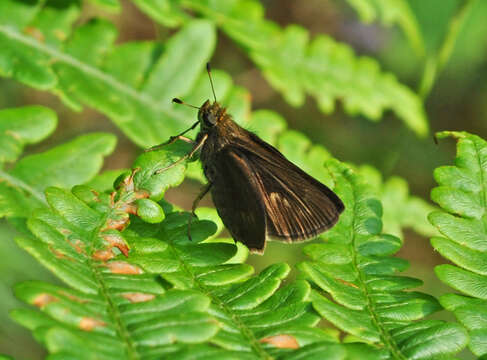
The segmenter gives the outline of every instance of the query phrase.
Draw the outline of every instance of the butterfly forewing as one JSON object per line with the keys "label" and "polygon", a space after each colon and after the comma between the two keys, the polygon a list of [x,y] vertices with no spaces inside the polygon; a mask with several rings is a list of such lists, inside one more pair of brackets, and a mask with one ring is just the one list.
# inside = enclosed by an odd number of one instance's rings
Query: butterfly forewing
{"label": "butterfly forewing", "polygon": [[238,150],[246,160],[253,175],[264,205],[266,216],[266,232],[269,236],[291,241],[296,240],[303,240],[314,236],[333,226],[337,221],[340,214],[344,208],[343,203],[331,190],[287,160],[277,149],[257,138],[252,147],[241,144]]}
{"label": "butterfly forewing", "polygon": [[258,193],[257,179],[252,172],[249,162],[237,148],[230,146],[218,152],[214,161],[208,164],[208,171],[211,175],[212,181],[212,198],[219,215],[234,239],[243,243],[251,250],[259,251],[263,251],[265,246],[266,234],[266,219],[264,206],[262,202],[261,197]]}

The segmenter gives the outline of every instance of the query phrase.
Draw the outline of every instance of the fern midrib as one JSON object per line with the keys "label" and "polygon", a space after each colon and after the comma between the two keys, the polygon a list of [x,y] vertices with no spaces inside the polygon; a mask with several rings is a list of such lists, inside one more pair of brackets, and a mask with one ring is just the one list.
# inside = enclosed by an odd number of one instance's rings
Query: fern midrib
{"label": "fern midrib", "polygon": [[190,266],[180,257],[177,249],[173,246],[172,242],[168,242],[168,243],[184,271],[190,276],[193,282],[200,291],[211,299],[211,302],[220,307],[235,323],[240,331],[249,342],[253,350],[261,359],[271,360],[274,358],[269,354],[267,353],[253,333],[243,321],[228,307],[226,303],[212,293],[210,289],[199,281],[199,280],[191,270]]}
{"label": "fern midrib", "polygon": [[353,267],[358,275],[359,285],[366,298],[368,311],[373,323],[378,330],[381,338],[384,344],[388,349],[393,357],[396,359],[407,360],[400,350],[392,337],[382,324],[377,313],[374,302],[371,297],[366,281],[365,276],[359,269],[357,259],[355,230],[355,215],[357,212],[357,199],[355,187],[351,187],[353,188],[354,207],[353,205],[354,217],[350,229],[351,229],[352,249],[351,248],[353,254],[352,261]]}
{"label": "fern midrib", "polygon": [[128,359],[133,360],[138,360],[142,358],[137,352],[136,347],[131,338],[129,332],[123,323],[118,308],[113,300],[107,287],[104,281],[103,276],[98,269],[99,267],[92,258],[91,256],[93,252],[96,239],[101,229],[105,224],[110,214],[105,214],[102,221],[91,234],[89,254],[87,263],[91,270],[94,277],[99,285],[100,293],[106,302],[109,314],[115,327],[116,331],[123,342],[127,350]]}
{"label": "fern midrib", "polygon": [[30,194],[42,203],[46,205],[47,205],[47,203],[43,194],[39,191],[35,189],[21,179],[17,177],[13,176],[8,173],[7,173],[2,170],[0,170],[0,179],[6,180],[9,183],[15,187],[23,190]]}

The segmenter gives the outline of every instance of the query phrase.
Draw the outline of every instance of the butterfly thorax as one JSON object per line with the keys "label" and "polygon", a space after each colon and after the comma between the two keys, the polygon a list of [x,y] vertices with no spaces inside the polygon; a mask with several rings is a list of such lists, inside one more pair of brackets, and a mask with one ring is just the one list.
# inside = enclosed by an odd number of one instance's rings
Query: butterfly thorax
{"label": "butterfly thorax", "polygon": [[211,103],[208,99],[201,107],[198,114],[198,119],[200,123],[200,131],[197,137],[197,141],[201,140],[203,136],[208,135],[201,149],[200,158],[204,166],[205,174],[208,166],[222,149],[229,144],[235,143],[242,139],[246,139],[248,132],[234,122],[231,116],[227,114],[226,109],[216,102]]}

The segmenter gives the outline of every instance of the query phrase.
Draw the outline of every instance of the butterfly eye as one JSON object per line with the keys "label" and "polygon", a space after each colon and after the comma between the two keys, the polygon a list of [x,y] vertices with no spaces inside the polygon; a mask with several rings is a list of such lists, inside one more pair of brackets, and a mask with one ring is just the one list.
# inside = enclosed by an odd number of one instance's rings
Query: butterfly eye
{"label": "butterfly eye", "polygon": [[216,116],[211,112],[207,112],[209,113],[204,114],[203,118],[205,125],[211,127],[209,126],[214,126],[216,122]]}

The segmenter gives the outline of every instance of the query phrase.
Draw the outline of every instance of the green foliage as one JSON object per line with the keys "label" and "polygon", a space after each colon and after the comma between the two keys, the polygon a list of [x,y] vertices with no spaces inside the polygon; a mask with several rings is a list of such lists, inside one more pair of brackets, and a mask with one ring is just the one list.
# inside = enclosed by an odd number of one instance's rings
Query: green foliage
{"label": "green foliage", "polygon": [[[18,7],[15,0],[6,0],[5,13],[10,23],[0,22],[0,44],[4,50],[0,56],[0,75],[14,77],[27,85],[57,93],[65,103],[77,110],[86,104],[108,115],[135,143],[147,147],[163,140],[165,133],[175,131],[175,121],[188,121],[168,101],[175,96],[191,97],[190,89],[194,86],[198,76],[214,47],[215,37],[213,26],[209,22],[187,20],[184,29],[170,40],[159,57],[160,49],[153,42],[131,43],[114,46],[117,30],[107,21],[93,20],[72,31],[71,27],[79,12],[76,1],[68,1],[61,7],[48,2],[42,10],[36,2]],[[360,113],[373,120],[379,120],[384,109],[393,109],[418,135],[426,135],[428,127],[420,99],[391,75],[380,72],[378,64],[371,58],[357,58],[349,47],[321,35],[308,44],[308,34],[303,28],[292,26],[282,30],[262,17],[262,10],[257,2],[241,1],[229,7],[228,3],[183,1],[182,6],[199,12],[222,27],[225,32],[246,49],[272,85],[281,92],[290,103],[296,105],[302,104],[306,92],[316,97],[319,107],[326,113],[333,111],[336,97],[343,99],[346,110],[352,114]],[[136,3],[158,21],[174,14],[175,3],[167,7],[150,1]],[[178,10],[176,19],[186,18]],[[283,59],[294,59],[292,63],[281,63]],[[112,94],[108,97],[101,94]]]}
{"label": "green foliage", "polygon": [[346,0],[357,12],[361,20],[366,23],[371,23],[378,20],[385,25],[390,25],[397,24],[405,34],[411,46],[418,56],[424,56],[425,52],[425,47],[419,26],[414,14],[406,0]]}
{"label": "green foliage", "polygon": [[[28,221],[29,229],[37,239],[29,238],[18,239],[19,244],[73,289],[60,288],[44,283],[24,283],[17,286],[16,293],[21,299],[40,308],[44,314],[40,315],[29,310],[19,310],[14,313],[14,318],[35,332],[38,339],[55,355],[82,359],[100,356],[104,358],[149,358],[162,351],[164,347],[174,342],[195,343],[206,340],[216,333],[218,326],[206,312],[210,303],[205,296],[190,291],[166,290],[157,280],[157,275],[148,273],[141,268],[125,261],[122,254],[110,261],[116,254],[127,251],[127,246],[121,233],[115,230],[111,224],[119,222],[119,215],[116,204],[110,209],[108,195],[95,200],[96,209],[91,208],[74,194],[57,188],[49,188],[45,194],[51,209],[39,211]],[[153,251],[157,242],[152,242]]]}
{"label": "green foliage", "polygon": [[[182,10],[191,10],[212,21],[236,42],[242,46],[272,86],[283,94],[284,98],[293,106],[303,105],[306,93],[314,96],[321,111],[328,114],[335,109],[335,99],[341,99],[347,112],[352,115],[361,114],[377,122],[385,109],[391,109],[417,134],[423,136],[428,133],[428,125],[421,101],[413,92],[403,85],[391,74],[383,73],[375,60],[365,57],[357,57],[349,46],[337,42],[328,36],[320,35],[310,41],[308,32],[304,28],[294,25],[282,29],[275,23],[265,19],[263,9],[259,2],[253,0],[223,1],[170,0],[165,2],[163,7],[159,1],[136,1],[140,8],[155,20],[167,26],[173,26],[193,20]],[[399,19],[415,42],[417,47],[421,47],[416,25],[411,14]],[[397,19],[399,1],[395,1],[395,6],[384,6],[384,19],[389,22]]]}
{"label": "green foliage", "polygon": [[[419,280],[394,274],[407,268],[407,261],[392,256],[403,244],[397,236],[405,226],[427,235],[435,233],[423,220],[432,207],[409,193],[407,183],[397,177],[383,181],[375,168],[361,167],[357,176],[349,167],[333,159],[329,152],[296,131],[286,129],[286,121],[270,110],[251,111],[247,90],[233,85],[229,75],[215,69],[213,76],[218,97],[237,121],[277,147],[297,165],[338,192],[347,207],[337,226],[323,236],[323,241],[305,247],[309,260],[300,264],[300,279],[289,280],[290,266],[277,262],[253,276],[254,268],[244,263],[249,250],[230,239],[217,238],[224,227],[214,209],[200,208],[191,226],[192,242],[188,238],[188,215],[162,199],[166,190],[181,183],[186,175],[203,180],[200,163],[188,161],[158,173],[190,151],[189,144],[178,143],[138,156],[132,171],[116,170],[97,175],[104,157],[114,149],[115,137],[107,134],[90,134],[17,161],[25,145],[41,141],[56,128],[54,112],[39,106],[0,110],[0,214],[23,232],[17,243],[66,284],[61,286],[35,281],[20,283],[15,290],[17,297],[41,310],[18,309],[11,316],[29,329],[49,351],[51,359],[153,359],[170,357],[180,359],[322,359],[324,354],[331,359],[422,359],[451,358],[467,345],[467,334],[461,325],[423,318],[441,309],[435,297],[409,290],[422,284]],[[80,23],[80,2],[3,0],[0,5],[0,76],[10,77],[29,86],[54,93],[74,111],[89,106],[108,116],[133,141],[144,148],[157,144],[195,121],[195,110],[169,103],[175,95],[200,105],[210,94],[204,66],[215,48],[216,26],[241,45],[275,88],[293,105],[301,105],[306,94],[314,95],[322,111],[331,112],[340,97],[347,112],[378,120],[384,110],[391,109],[416,133],[423,136],[429,130],[420,98],[380,68],[375,60],[357,57],[349,47],[321,34],[310,41],[308,31],[295,25],[283,29],[263,17],[263,8],[256,0],[212,1],[174,0],[133,2],[161,24],[182,28],[162,44],[150,41],[116,44],[117,30],[107,20],[93,19]],[[454,133],[460,140],[458,166],[436,171],[440,187],[433,191],[433,199],[448,212],[434,212],[429,218],[445,237],[432,239],[433,247],[458,266],[444,265],[437,268],[438,277],[467,296],[445,295],[440,304],[452,311],[471,334],[470,348],[477,355],[485,354],[483,252],[482,246],[485,204],[483,172],[485,142],[471,135]],[[378,18],[385,23],[399,23],[417,50],[422,47],[420,34],[405,1],[349,1],[366,22]],[[336,331],[316,326],[324,318],[348,335],[341,344]],[[91,0],[109,11],[120,11],[118,0]]]}
{"label": "green foliage", "polygon": [[16,160],[22,152],[24,145],[28,144],[32,144],[40,141],[49,135],[56,128],[57,118],[54,112],[46,108],[38,106],[28,106],[23,108],[13,109],[4,109],[0,111],[0,163],[11,162]]}
{"label": "green foliage", "polygon": [[175,96],[188,96],[212,52],[215,41],[214,29],[210,23],[202,21],[192,22],[167,43],[161,56],[157,57],[161,49],[153,42],[126,43],[118,46],[113,45],[117,35],[114,25],[104,20],[92,20],[78,27],[73,32],[72,25],[79,15],[80,9],[77,1],[68,1],[61,5],[48,2],[42,10],[36,2],[26,3],[20,7],[15,0],[7,0],[4,12],[12,22],[10,26],[0,21],[0,45],[3,50],[0,56],[0,75],[12,77],[30,86],[54,92],[70,107],[79,111],[86,104],[109,116],[134,142],[146,147],[156,144],[178,130],[183,112],[175,109],[169,100]]}
{"label": "green foliage", "polygon": [[[53,186],[68,188],[76,184],[85,182],[93,178],[101,168],[103,156],[107,155],[113,151],[115,144],[115,136],[108,134],[95,133],[77,137],[76,139],[43,152],[26,156],[19,161],[9,170],[0,170],[0,216],[27,218],[36,208],[44,207],[45,201],[43,192],[46,187]],[[0,110],[0,126],[2,130],[1,144],[2,162],[16,160],[20,154],[24,144],[37,142],[48,136],[55,128],[57,119],[55,114],[49,109],[38,106]]]}
{"label": "green foliage", "polygon": [[482,15],[487,11],[487,3],[484,1],[473,0],[463,1],[463,8],[459,9],[456,22],[458,22],[449,28],[456,28],[457,34],[457,38],[448,41],[449,50],[451,53],[447,59],[443,59],[448,63],[445,70],[451,73],[456,72],[467,73],[469,77],[476,74],[483,61],[483,56],[486,50],[486,45],[483,40],[487,34],[487,26]]}
{"label": "green foliage", "polygon": [[[177,185],[184,176],[175,166],[170,174],[154,174],[154,169],[166,166],[174,161],[172,157],[146,152],[136,162],[144,168],[130,174],[121,174],[116,195],[94,192],[88,186],[75,186],[72,192],[52,187],[45,190],[49,208],[37,210],[27,223],[31,235],[17,240],[19,244],[70,287],[64,288],[40,282],[21,283],[15,290],[19,298],[39,308],[43,313],[23,309],[12,312],[14,319],[30,329],[56,358],[159,358],[163,356],[182,356],[189,351],[206,356],[210,353],[225,358],[267,358],[286,355],[290,351],[273,345],[274,339],[283,335],[300,346],[336,341],[333,337],[314,327],[319,319],[306,300],[310,291],[309,285],[301,280],[278,289],[290,270],[286,264],[275,264],[252,278],[253,269],[236,258],[238,247],[232,243],[207,241],[218,228],[209,220],[193,221],[191,242],[187,236],[187,214],[176,211],[167,203],[162,204],[167,215],[163,223],[147,224],[137,218],[129,219],[126,215],[134,210],[130,206],[140,206],[141,197],[161,198],[161,192],[150,193],[144,186],[158,188]],[[219,348],[204,347],[188,348],[186,344],[210,341]],[[177,155],[178,146],[164,152]],[[203,217],[215,217],[207,212]],[[165,281],[158,281],[160,275]]]}
{"label": "green foliage", "polygon": [[383,181],[381,174],[378,170],[365,164],[358,169],[359,173],[366,178],[383,205],[383,232],[397,236],[402,238],[402,228],[409,228],[413,229],[419,234],[426,236],[432,236],[437,234],[436,230],[431,225],[427,220],[428,214],[436,209],[436,208],[420,198],[409,194],[409,188],[407,182],[402,178],[395,176]]}
{"label": "green foliage", "polygon": [[449,294],[442,296],[440,300],[443,306],[454,313],[458,320],[469,330],[471,339],[469,346],[473,353],[479,357],[487,353],[486,341],[487,331],[487,326],[484,320],[487,316],[487,295],[485,291],[487,280],[485,267],[487,263],[487,249],[485,245],[486,231],[487,189],[487,142],[477,136],[462,132],[443,132],[436,135],[440,138],[451,137],[457,140],[457,155],[455,161],[455,166],[443,166],[436,169],[434,175],[439,186],[433,189],[431,195],[432,199],[445,210],[431,213],[429,217],[430,222],[438,229],[441,235],[431,239],[432,246],[443,256],[455,265],[447,264],[437,266],[434,271],[442,281],[456,290],[461,294]]}
{"label": "green foliage", "polygon": [[[318,288],[310,295],[315,309],[326,319],[356,339],[377,346],[378,349],[370,348],[367,352],[376,353],[376,357],[403,359],[426,359],[453,355],[466,346],[468,337],[463,328],[457,324],[423,319],[442,308],[436,299],[429,295],[414,291],[404,291],[420,286],[423,282],[413,278],[396,276],[395,271],[403,271],[409,266],[406,260],[390,256],[398,251],[402,244],[401,240],[394,236],[382,233],[382,207],[374,193],[374,189],[360,176],[356,174],[348,167],[334,160],[330,160],[327,164],[336,182],[335,189],[345,204],[345,210],[336,226],[324,234],[325,243],[312,244],[305,247],[304,251],[311,259],[300,264],[299,268]],[[326,298],[322,292],[328,293]]]}

